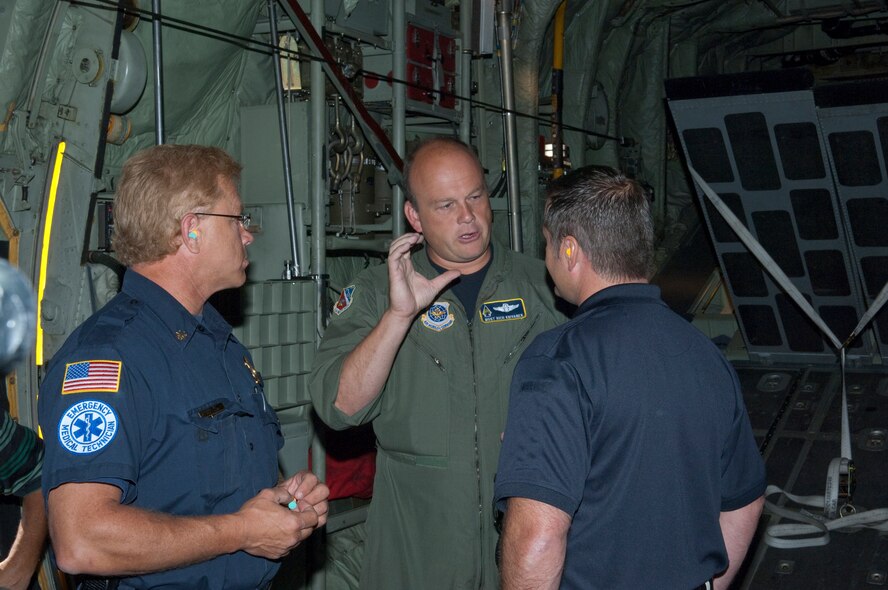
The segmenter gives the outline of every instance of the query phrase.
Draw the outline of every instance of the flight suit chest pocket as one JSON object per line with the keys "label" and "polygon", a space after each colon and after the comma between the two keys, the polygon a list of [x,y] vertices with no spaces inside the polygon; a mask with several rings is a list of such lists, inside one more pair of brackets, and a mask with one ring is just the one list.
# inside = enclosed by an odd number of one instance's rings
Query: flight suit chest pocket
{"label": "flight suit chest pocket", "polygon": [[[401,352],[402,357],[389,379],[384,396],[382,413],[374,422],[374,428],[380,447],[385,450],[406,457],[412,457],[411,462],[420,463],[431,457],[436,462],[449,456],[452,413],[452,379],[459,378],[458,374],[450,374],[450,362],[457,356],[452,353],[445,355],[428,342],[429,335],[411,333]],[[471,407],[471,392],[464,391],[465,399],[456,402],[466,402],[465,407]],[[467,390],[471,387],[471,380],[460,379],[461,383],[468,384]]]}
{"label": "flight suit chest pocket", "polygon": [[188,411],[189,422],[194,426],[191,443],[193,466],[198,479],[200,494],[208,507],[214,506],[238,490],[238,471],[245,465],[244,438],[239,422],[252,416],[241,404],[229,399],[219,398]]}

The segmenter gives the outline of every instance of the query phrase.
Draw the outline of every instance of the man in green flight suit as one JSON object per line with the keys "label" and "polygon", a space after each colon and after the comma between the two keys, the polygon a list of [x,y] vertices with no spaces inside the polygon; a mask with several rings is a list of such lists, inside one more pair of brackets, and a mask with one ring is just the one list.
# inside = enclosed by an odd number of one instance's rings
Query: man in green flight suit
{"label": "man in green flight suit", "polygon": [[541,332],[561,322],[542,262],[491,241],[492,212],[481,166],[471,149],[457,140],[437,138],[421,143],[406,161],[405,174],[410,193],[404,207],[406,217],[418,233],[407,233],[391,242],[387,264],[369,268],[343,290],[317,356],[310,380],[311,395],[318,415],[332,428],[343,429],[372,421],[378,446],[377,464],[360,585],[363,589],[492,589],[500,584],[494,555],[497,539],[492,508],[492,490],[506,412],[512,370],[525,347]]}

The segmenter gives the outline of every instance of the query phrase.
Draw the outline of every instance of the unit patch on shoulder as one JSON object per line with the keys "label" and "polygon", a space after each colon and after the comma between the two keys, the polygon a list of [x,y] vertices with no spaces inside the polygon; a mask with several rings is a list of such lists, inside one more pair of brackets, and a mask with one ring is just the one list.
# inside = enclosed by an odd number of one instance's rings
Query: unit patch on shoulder
{"label": "unit patch on shoulder", "polygon": [[98,451],[108,445],[116,435],[118,428],[118,420],[114,411],[109,405],[97,400],[85,400],[72,405],[63,415],[59,423],[58,430],[59,441],[65,449],[75,454],[89,454]]}
{"label": "unit patch on shoulder", "polygon": [[517,320],[525,319],[527,316],[525,304],[522,298],[517,298],[513,299],[484,302],[481,306],[479,313],[482,323],[490,323]]}
{"label": "unit patch on shoulder", "polygon": [[353,301],[353,294],[355,290],[355,285],[350,285],[342,291],[338,300],[333,309],[334,314],[339,315],[346,311],[349,308]]}
{"label": "unit patch on shoulder", "polygon": [[450,327],[454,322],[454,316],[450,309],[450,303],[437,301],[433,303],[421,317],[422,322],[426,327],[438,332],[442,331]]}
{"label": "unit patch on shoulder", "polygon": [[66,365],[61,391],[62,395],[89,392],[101,392],[114,393],[119,391],[119,384],[122,365],[122,361],[102,360],[90,360],[71,363]]}

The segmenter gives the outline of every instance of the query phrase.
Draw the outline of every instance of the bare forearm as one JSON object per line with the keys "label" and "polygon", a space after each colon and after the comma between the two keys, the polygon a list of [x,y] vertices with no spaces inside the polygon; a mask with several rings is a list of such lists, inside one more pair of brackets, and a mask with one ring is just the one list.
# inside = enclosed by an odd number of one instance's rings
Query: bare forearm
{"label": "bare forearm", "polygon": [[502,541],[502,563],[501,570],[503,590],[556,590],[560,585],[566,551],[566,540],[571,518],[565,513],[555,508],[536,501],[519,498],[510,498],[507,510]]}
{"label": "bare forearm", "polygon": [[[242,550],[252,555],[268,559],[278,559],[286,555],[326,520],[328,489],[311,474],[301,473],[275,487],[264,489],[243,504],[236,513],[227,515],[179,516],[153,512],[120,504],[121,492],[115,486],[98,483],[66,483],[51,491],[48,499],[50,532],[58,565],[63,571],[108,576],[139,574],[181,567]],[[292,511],[285,507],[295,497],[299,502],[298,508]]]}
{"label": "bare forearm", "polygon": [[725,545],[728,553],[729,565],[725,572],[714,580],[715,590],[726,590],[732,582],[745,558],[750,543],[757,527],[765,498],[761,497],[748,505],[735,511],[722,512],[719,520]]}
{"label": "bare forearm", "polygon": [[47,534],[47,525],[42,492],[38,490],[25,496],[22,502],[22,515],[17,535],[14,541],[9,554],[0,564],[0,587],[27,587],[29,581],[37,568],[43,555]]}
{"label": "bare forearm", "polygon": [[516,541],[508,551],[504,548],[502,568],[502,590],[554,590],[559,587],[562,573],[565,554],[565,545],[557,540],[547,539],[525,538]]}
{"label": "bare forearm", "polygon": [[58,524],[51,518],[51,531],[57,559],[61,569],[70,573],[88,573],[96,575],[124,575],[139,574],[181,567],[210,559],[219,555],[234,552],[240,548],[240,527],[235,515],[183,517],[148,512],[127,506],[120,506],[110,514],[106,513],[106,517],[93,519],[78,519],[77,523],[69,522]]}
{"label": "bare forearm", "polygon": [[410,327],[413,318],[398,316],[388,309],[383,315],[379,322],[348,356],[343,363],[335,406],[348,415],[352,415],[369,404],[380,394],[388,377],[398,351]]}

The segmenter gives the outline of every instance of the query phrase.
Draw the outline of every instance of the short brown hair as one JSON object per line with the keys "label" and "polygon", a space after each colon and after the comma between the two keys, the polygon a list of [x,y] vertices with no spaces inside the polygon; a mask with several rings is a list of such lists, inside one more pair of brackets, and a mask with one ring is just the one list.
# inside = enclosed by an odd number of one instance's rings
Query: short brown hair
{"label": "short brown hair", "polygon": [[175,251],[175,239],[178,234],[181,220],[187,213],[208,209],[223,196],[220,179],[227,178],[236,186],[239,182],[241,166],[221,148],[196,145],[173,145],[167,144],[146,149],[135,154],[124,164],[114,203],[114,229],[112,243],[118,259],[127,266],[159,260]]}
{"label": "short brown hair", "polygon": [[567,235],[573,236],[587,255],[595,271],[609,280],[626,280],[649,279],[653,271],[654,235],[648,192],[638,182],[609,167],[601,166],[588,166],[577,170],[549,184],[543,222],[556,248]]}

